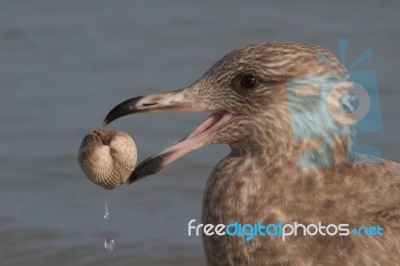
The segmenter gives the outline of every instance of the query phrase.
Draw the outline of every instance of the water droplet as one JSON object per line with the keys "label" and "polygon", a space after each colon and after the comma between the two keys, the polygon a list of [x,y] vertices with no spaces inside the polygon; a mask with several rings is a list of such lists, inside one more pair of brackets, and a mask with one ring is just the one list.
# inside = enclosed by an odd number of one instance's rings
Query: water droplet
{"label": "water droplet", "polygon": [[110,218],[108,206],[108,202],[106,202],[105,205],[105,210],[104,219],[107,220]]}
{"label": "water droplet", "polygon": [[[108,251],[113,251],[115,243],[115,242],[112,238],[112,237],[108,235],[108,232],[104,240],[104,248]],[[103,217],[105,221],[105,224],[108,228],[110,225],[110,220],[109,222],[110,216],[108,204],[107,200],[105,203],[105,208],[104,217]],[[107,231],[109,231],[108,229]]]}
{"label": "water droplet", "polygon": [[104,248],[109,251],[113,251],[115,243],[115,242],[112,238],[108,236],[108,237],[105,238],[104,243]]}

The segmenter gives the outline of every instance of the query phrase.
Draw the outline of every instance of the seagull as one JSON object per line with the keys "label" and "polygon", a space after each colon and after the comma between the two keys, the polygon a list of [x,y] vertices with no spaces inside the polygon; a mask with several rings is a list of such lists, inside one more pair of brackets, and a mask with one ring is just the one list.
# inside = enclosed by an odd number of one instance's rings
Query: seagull
{"label": "seagull", "polygon": [[[285,224],[347,224],[350,232],[346,235],[305,235],[304,230],[283,240],[279,237],[256,235],[249,242],[244,234],[234,236],[214,234],[210,236],[203,234],[203,243],[207,265],[267,265],[271,266],[320,265],[400,265],[400,164],[352,151],[356,121],[353,112],[350,81],[346,80],[348,70],[327,50],[315,45],[285,42],[268,42],[248,45],[231,52],[218,61],[189,87],[169,92],[137,97],[124,101],[110,111],[104,121],[104,126],[120,117],[131,114],[149,112],[195,112],[204,111],[212,113],[196,129],[180,142],[145,160],[135,168],[129,178],[129,183],[154,174],[174,161],[188,153],[209,144],[228,144],[231,149],[230,153],[218,163],[207,180],[202,203],[202,224],[238,224],[277,224],[281,222]],[[382,230],[380,235],[354,234],[359,227],[379,226]]]}

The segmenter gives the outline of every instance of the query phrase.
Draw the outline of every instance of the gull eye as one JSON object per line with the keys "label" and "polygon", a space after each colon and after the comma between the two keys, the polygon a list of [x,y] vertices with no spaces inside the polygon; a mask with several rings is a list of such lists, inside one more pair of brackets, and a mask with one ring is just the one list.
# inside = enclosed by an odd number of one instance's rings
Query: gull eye
{"label": "gull eye", "polygon": [[250,74],[247,74],[243,76],[240,81],[240,85],[244,88],[249,89],[253,88],[256,85],[257,81],[257,80],[255,76]]}

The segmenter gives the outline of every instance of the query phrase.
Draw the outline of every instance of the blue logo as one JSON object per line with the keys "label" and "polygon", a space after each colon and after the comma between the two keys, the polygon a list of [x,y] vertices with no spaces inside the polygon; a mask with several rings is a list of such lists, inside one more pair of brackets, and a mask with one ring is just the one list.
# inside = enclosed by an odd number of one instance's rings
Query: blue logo
{"label": "blue logo", "polygon": [[[379,100],[377,76],[375,69],[359,69],[359,65],[374,55],[370,49],[365,50],[354,63],[348,65],[346,60],[348,45],[348,40],[342,38],[339,42],[339,47],[341,64],[345,66],[349,72],[335,71],[338,66],[332,62],[320,52],[315,55],[317,59],[332,69],[333,73],[324,75],[290,79],[286,83],[286,87],[291,118],[292,134],[295,140],[310,143],[310,149],[304,150],[299,159],[299,166],[307,168],[331,168],[333,159],[332,142],[334,137],[347,137],[349,151],[348,162],[352,163],[373,162],[378,162],[381,157],[380,149],[370,145],[362,145],[358,143],[358,134],[382,131],[382,123]],[[354,154],[365,154],[360,156]]]}
{"label": "blue logo", "polygon": [[289,236],[296,236],[300,235],[307,236],[313,236],[317,235],[324,236],[348,236],[352,233],[358,236],[384,236],[383,227],[378,225],[362,226],[350,230],[349,225],[345,223],[337,224],[325,224],[320,221],[316,223],[304,224],[296,222],[292,223],[284,223],[281,221],[274,223],[263,224],[263,222],[251,223],[242,224],[236,221],[227,225],[223,224],[219,224],[215,225],[211,224],[203,224],[193,225],[196,221],[195,219],[191,219],[188,224],[188,236],[191,236],[193,232],[197,236],[203,234],[206,236],[211,236],[215,235],[220,236],[228,236],[233,237],[237,236],[242,237],[248,242],[257,236],[281,237],[283,242]]}

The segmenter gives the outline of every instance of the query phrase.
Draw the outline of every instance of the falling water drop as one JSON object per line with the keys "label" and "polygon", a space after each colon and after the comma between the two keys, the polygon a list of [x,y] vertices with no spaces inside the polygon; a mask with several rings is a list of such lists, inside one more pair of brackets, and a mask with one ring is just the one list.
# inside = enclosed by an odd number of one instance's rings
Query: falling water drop
{"label": "falling water drop", "polygon": [[105,220],[109,220],[110,217],[109,212],[108,206],[108,202],[106,202],[105,205],[105,209],[104,218]]}
{"label": "falling water drop", "polygon": [[[108,251],[113,251],[115,243],[111,236],[106,236],[104,240],[104,248]],[[105,206],[104,219],[107,225],[108,224],[109,224],[110,215],[109,210],[108,203],[106,200]]]}
{"label": "falling water drop", "polygon": [[109,251],[113,251],[115,242],[112,238],[108,236],[109,237],[105,237],[104,242],[104,248]]}

